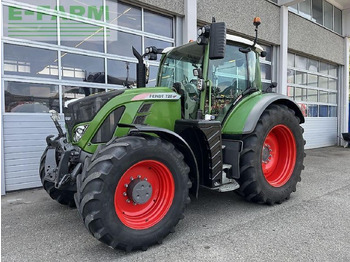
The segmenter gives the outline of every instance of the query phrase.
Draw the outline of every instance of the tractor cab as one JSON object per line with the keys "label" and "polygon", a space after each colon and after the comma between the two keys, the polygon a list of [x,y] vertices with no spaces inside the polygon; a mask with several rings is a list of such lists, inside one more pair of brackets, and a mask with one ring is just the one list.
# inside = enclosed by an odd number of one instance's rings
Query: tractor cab
{"label": "tractor cab", "polygon": [[[253,42],[236,36],[227,35],[226,38],[225,54],[223,58],[217,59],[206,59],[208,56],[208,48],[195,42],[191,42],[183,46],[164,50],[161,62],[156,86],[169,87],[182,96],[181,100],[182,106],[182,117],[185,119],[198,119],[198,111],[210,115],[211,119],[222,121],[227,113],[233,108],[236,103],[246,95],[260,90],[261,85],[259,60],[259,56],[263,50],[260,46],[256,46],[255,51],[245,52],[247,47],[252,46]],[[205,100],[204,107],[200,106],[200,100]]]}

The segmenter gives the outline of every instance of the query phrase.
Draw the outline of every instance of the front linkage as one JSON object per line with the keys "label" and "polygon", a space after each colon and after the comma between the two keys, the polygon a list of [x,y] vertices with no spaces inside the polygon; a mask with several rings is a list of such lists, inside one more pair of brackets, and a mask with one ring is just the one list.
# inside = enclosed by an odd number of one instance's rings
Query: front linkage
{"label": "front linkage", "polygon": [[80,160],[81,153],[81,149],[79,147],[75,146],[68,142],[64,133],[58,121],[60,118],[58,113],[54,110],[50,110],[51,117],[58,131],[58,135],[56,138],[52,135],[46,137],[47,147],[45,151],[44,174],[42,181],[47,181],[54,184],[55,189],[62,190],[76,191],[75,183],[77,174],[82,171],[82,164]]}

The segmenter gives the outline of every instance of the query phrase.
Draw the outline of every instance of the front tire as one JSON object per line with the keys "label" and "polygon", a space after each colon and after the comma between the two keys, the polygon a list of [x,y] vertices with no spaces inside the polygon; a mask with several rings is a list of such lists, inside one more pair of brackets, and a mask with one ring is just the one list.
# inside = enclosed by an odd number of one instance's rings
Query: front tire
{"label": "front tire", "polygon": [[145,250],[151,245],[161,242],[163,238],[173,231],[175,226],[183,216],[185,204],[189,203],[188,190],[191,184],[188,178],[189,167],[185,164],[182,154],[170,143],[154,137],[146,136],[142,137],[134,136],[129,136],[116,139],[97,151],[92,158],[86,169],[77,179],[78,185],[76,197],[76,204],[87,229],[100,241],[112,247],[128,251],[140,249]]}
{"label": "front tire", "polygon": [[243,150],[241,154],[240,165],[240,178],[238,181],[240,185],[239,193],[244,196],[247,200],[259,203],[265,203],[269,204],[280,203],[289,198],[291,193],[296,191],[296,184],[301,180],[300,175],[303,168],[304,150],[303,128],[300,125],[300,119],[296,117],[294,111],[283,105],[272,105],[265,110],[260,118],[254,132],[248,135],[243,138]]}

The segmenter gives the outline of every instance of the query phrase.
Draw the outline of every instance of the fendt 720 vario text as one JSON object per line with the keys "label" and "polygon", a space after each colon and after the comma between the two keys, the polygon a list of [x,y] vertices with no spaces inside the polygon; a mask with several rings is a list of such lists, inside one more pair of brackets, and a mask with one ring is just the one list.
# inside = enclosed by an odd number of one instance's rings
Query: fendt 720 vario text
{"label": "fendt 720 vario text", "polygon": [[[304,150],[303,128],[299,125],[305,120],[298,106],[285,95],[262,91],[259,58],[267,55],[257,43],[257,31],[260,20],[254,19],[256,35],[254,41],[227,34],[225,23],[215,21],[198,30],[199,36],[196,42],[191,42],[182,46],[160,50],[154,47],[146,48],[146,53],[142,56],[133,48],[134,54],[138,60],[137,69],[137,88],[128,88],[92,95],[69,103],[64,112],[67,134],[63,132],[58,121],[58,114],[53,112],[52,117],[59,133],[57,137],[47,136],[47,147],[42,156],[40,166],[40,176],[44,187],[50,196],[61,204],[76,206],[86,227],[94,237],[112,247],[127,250],[147,249],[151,245],[158,243],[171,232],[183,216],[185,205],[190,202],[189,193],[198,198],[199,187],[224,192],[235,190],[249,201],[271,204],[280,203],[290,197],[296,186],[303,168]],[[143,58],[157,59],[157,55],[162,53],[156,87],[145,88],[147,71]]]}

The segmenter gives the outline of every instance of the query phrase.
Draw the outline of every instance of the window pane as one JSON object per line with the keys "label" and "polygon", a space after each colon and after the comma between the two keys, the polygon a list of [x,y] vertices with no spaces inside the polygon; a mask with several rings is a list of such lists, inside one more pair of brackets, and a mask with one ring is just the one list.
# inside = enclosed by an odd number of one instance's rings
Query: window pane
{"label": "window pane", "polygon": [[141,45],[142,41],[141,36],[114,30],[110,29],[106,29],[108,30],[107,35],[107,52],[111,54],[115,54],[117,55],[134,57],[132,51],[132,46],[134,46],[136,50],[142,54]]}
{"label": "window pane", "polygon": [[337,102],[337,94],[335,93],[329,93],[329,101],[328,102],[332,104],[336,104]]}
{"label": "window pane", "polygon": [[295,60],[294,62],[295,58],[295,55],[293,54],[288,53],[288,67],[294,67],[295,65]]}
{"label": "window pane", "polygon": [[289,8],[290,10],[296,12],[298,11],[298,4],[293,4],[295,5],[289,6]]}
{"label": "window pane", "polygon": [[37,84],[31,83],[13,82],[9,82],[5,81],[5,112],[26,113],[46,113],[50,110],[53,109],[59,112],[59,99],[58,86],[56,85]]}
{"label": "window pane", "polygon": [[106,18],[107,22],[113,24],[138,30],[141,30],[141,8],[126,4],[118,2],[114,0],[106,0],[106,8],[107,12]]}
{"label": "window pane", "polygon": [[48,50],[37,48],[8,44],[4,44],[4,74],[27,76],[34,77],[59,78],[58,77],[57,51]]}
{"label": "window pane", "polygon": [[[158,48],[164,49],[165,48],[173,46],[173,43],[163,41],[146,37],[145,36],[144,41],[145,48],[150,46],[154,46]],[[160,55],[158,55],[158,58],[160,58]]]}
{"label": "window pane", "polygon": [[69,14],[92,19],[102,21],[104,20],[103,13],[103,1],[101,0],[85,0],[81,2],[77,1],[65,0],[60,0],[60,7],[59,7],[61,12],[65,12]]}
{"label": "window pane", "polygon": [[324,2],[324,26],[332,30],[333,30],[333,5],[325,1]]}
{"label": "window pane", "polygon": [[324,103],[328,103],[328,92],[320,91],[320,102]]}
{"label": "window pane", "polygon": [[266,79],[270,80],[271,78],[271,65],[263,64],[261,64],[261,77],[262,79]]}
{"label": "window pane", "polygon": [[61,44],[70,47],[78,48],[100,52],[103,52],[103,39],[104,32],[103,27],[94,26],[89,24],[79,22],[71,20],[61,19],[60,25],[61,35]]}
{"label": "window pane", "polygon": [[129,62],[125,61],[112,60],[108,59],[107,61],[108,71],[108,84],[121,85],[119,86],[136,85],[136,64],[134,63]]}
{"label": "window pane", "polygon": [[317,82],[318,78],[317,75],[309,74],[308,75],[308,85],[310,86],[317,87],[318,85],[318,80]]}
{"label": "window pane", "polygon": [[295,60],[295,67],[299,69],[305,69],[306,71],[307,67],[307,58],[305,57],[300,56],[296,55]]}
{"label": "window pane", "polygon": [[329,79],[329,89],[333,90],[337,90],[337,80],[333,79]]}
{"label": "window pane", "polygon": [[148,11],[144,11],[144,30],[147,32],[172,38],[173,36],[173,19],[170,17],[162,15],[152,12]]}
{"label": "window pane", "polygon": [[309,89],[307,91],[307,101],[310,102],[318,102],[318,92],[317,90]]}
{"label": "window pane", "polygon": [[328,88],[328,78],[319,76],[319,87],[322,88]]}
{"label": "window pane", "polygon": [[310,117],[318,117],[318,105],[308,105],[307,108],[307,116]]}
{"label": "window pane", "polygon": [[303,101],[307,100],[305,99],[306,95],[306,90],[302,88],[295,87],[295,101]]}
{"label": "window pane", "polygon": [[328,64],[321,62],[320,63],[320,73],[323,74],[328,75]]}
{"label": "window pane", "polygon": [[21,39],[25,39],[53,44],[57,44],[57,22],[55,16],[45,15],[39,12],[35,12],[13,7],[3,6],[4,23],[3,32],[4,36],[17,38]]}
{"label": "window pane", "polygon": [[78,99],[83,98],[92,94],[98,93],[101,92],[105,92],[105,89],[94,88],[86,87],[66,86],[64,86],[62,87],[63,97],[63,103],[65,107],[67,101],[74,99]]}
{"label": "window pane", "polygon": [[307,73],[296,71],[295,82],[296,84],[303,85],[307,85]]}
{"label": "window pane", "polygon": [[335,7],[334,8],[334,31],[340,34],[342,34],[342,11]]}
{"label": "window pane", "polygon": [[322,24],[323,24],[323,6],[322,4],[323,0],[313,0],[312,3],[312,9],[313,19],[316,20],[317,23]]}
{"label": "window pane", "polygon": [[318,72],[318,61],[312,59],[308,59],[308,70],[314,72]]}
{"label": "window pane", "polygon": [[337,66],[331,65],[329,65],[329,75],[334,76],[332,77],[337,77]]}
{"label": "window pane", "polygon": [[293,99],[294,99],[294,87],[288,86],[287,89],[287,95]]}
{"label": "window pane", "polygon": [[62,78],[64,79],[80,81],[94,82],[101,83],[105,83],[104,70],[104,58],[91,57],[83,55],[68,53],[62,53],[62,59],[61,57],[62,65]]}
{"label": "window pane", "polygon": [[299,3],[299,12],[305,16],[310,19],[311,17],[311,0],[306,0],[303,2]]}
{"label": "window pane", "polygon": [[158,74],[158,69],[160,69],[156,66],[150,66],[150,70],[149,81],[147,85],[145,86],[149,87],[153,87],[156,86],[156,82]]}
{"label": "window pane", "polygon": [[287,72],[287,83],[292,83],[296,82],[294,80],[295,71],[290,69],[288,69]]}
{"label": "window pane", "polygon": [[322,117],[328,117],[328,106],[326,105],[320,105],[319,108],[319,116]]}
{"label": "window pane", "polygon": [[337,107],[335,106],[329,106],[328,111],[329,115],[327,116],[332,117],[337,117]]}

